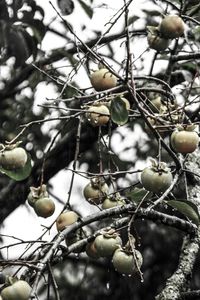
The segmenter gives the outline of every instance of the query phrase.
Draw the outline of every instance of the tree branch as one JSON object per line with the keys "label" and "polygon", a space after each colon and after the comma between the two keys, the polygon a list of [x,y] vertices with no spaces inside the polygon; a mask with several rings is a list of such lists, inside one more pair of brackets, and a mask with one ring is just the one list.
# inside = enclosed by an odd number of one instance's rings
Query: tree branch
{"label": "tree branch", "polygon": [[[18,74],[9,81],[7,83],[3,90],[0,90],[0,95],[1,101],[6,98],[12,96],[17,92],[16,87],[22,83],[23,81],[28,79],[32,74],[32,73],[36,71],[34,65],[30,64],[18,72]],[[68,49],[65,47],[58,49],[54,50],[48,57],[40,60],[36,62],[35,63],[36,66],[42,69],[42,67],[51,64],[76,53],[79,51],[87,52],[87,50],[83,45],[79,45],[79,49],[78,50],[77,45],[75,45]],[[103,37],[99,43],[99,45],[109,43],[118,39],[120,39],[124,37],[126,33],[125,31],[120,32],[120,33],[107,36],[108,37]],[[130,32],[132,36],[137,35],[143,35],[147,34],[145,29],[140,29],[142,30],[138,30],[132,31]],[[87,47],[91,48],[96,44],[99,39],[99,37],[96,38],[91,40],[85,43]]]}
{"label": "tree branch", "polygon": [[[185,292],[186,284],[188,282],[188,278],[190,278],[197,255],[199,251],[200,245],[200,225],[194,237],[192,238],[188,236],[184,238],[180,256],[178,268],[174,273],[167,281],[166,286],[162,292],[156,297],[156,300],[177,300],[181,298],[181,292]],[[199,197],[200,198],[200,184],[196,184],[193,186],[188,186],[188,192],[190,201],[194,203],[200,211]],[[200,166],[200,161],[199,150],[188,156],[187,167],[191,170],[199,170]]]}

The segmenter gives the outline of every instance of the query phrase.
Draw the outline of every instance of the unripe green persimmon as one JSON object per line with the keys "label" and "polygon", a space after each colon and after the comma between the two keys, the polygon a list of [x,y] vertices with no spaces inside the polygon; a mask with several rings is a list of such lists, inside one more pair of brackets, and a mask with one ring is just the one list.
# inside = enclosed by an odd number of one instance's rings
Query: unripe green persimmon
{"label": "unripe green persimmon", "polygon": [[198,133],[194,131],[189,131],[184,130],[180,131],[174,131],[171,136],[171,144],[173,148],[176,152],[184,154],[193,152],[197,149],[199,142],[199,138]]}
{"label": "unripe green persimmon", "polygon": [[44,198],[48,197],[48,194],[47,189],[45,184],[42,184],[42,186],[36,187],[32,187],[31,185],[30,190],[30,191],[27,197],[28,203],[30,206],[34,208],[35,202],[40,198]]}
{"label": "unripe green persimmon", "polygon": [[114,235],[106,233],[105,234],[101,234],[96,237],[94,243],[96,249],[99,256],[103,257],[107,257],[111,256],[118,247],[121,246],[122,242],[121,237],[120,239],[119,235]]}
{"label": "unripe green persimmon", "polygon": [[[141,253],[138,250],[134,250],[134,256],[132,253],[125,251],[121,249],[117,249],[114,253],[113,255],[112,262],[115,269],[117,271],[122,274],[131,275],[137,272],[137,266],[140,268],[142,264],[143,260]],[[137,265],[136,266],[135,257],[137,261]]]}
{"label": "unripe green persimmon", "polygon": [[31,292],[31,288],[29,284],[25,281],[23,280],[19,280],[17,281],[11,285],[3,289],[1,293],[1,296],[3,300],[28,300],[30,296]]}
{"label": "unripe green persimmon", "polygon": [[116,76],[111,73],[108,69],[104,68],[97,70],[91,74],[90,80],[92,85],[96,91],[103,91],[112,88],[116,87],[117,83],[117,79]]}
{"label": "unripe green persimmon", "polygon": [[148,167],[144,169],[141,174],[141,182],[144,188],[149,191],[156,193],[160,193],[165,191],[171,184],[173,179],[173,177],[169,169],[168,168],[164,171],[165,170],[156,170],[156,169],[152,167]]}
{"label": "unripe green persimmon", "polygon": [[98,186],[94,187],[92,183],[91,182],[87,184],[84,189],[83,192],[85,199],[91,203],[92,204],[97,204],[97,205],[101,203],[104,198],[108,193],[109,189],[107,184],[105,183],[101,184]]}
{"label": "unripe green persimmon", "polygon": [[52,199],[46,197],[44,198],[40,198],[36,201],[34,205],[34,209],[37,215],[41,217],[46,218],[50,217],[54,213],[55,209],[55,205]]}

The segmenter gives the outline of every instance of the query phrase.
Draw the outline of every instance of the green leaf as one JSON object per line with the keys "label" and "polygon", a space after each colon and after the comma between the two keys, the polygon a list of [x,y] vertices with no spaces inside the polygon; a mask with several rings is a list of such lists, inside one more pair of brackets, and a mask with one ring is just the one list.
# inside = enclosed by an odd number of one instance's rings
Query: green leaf
{"label": "green leaf", "polygon": [[111,104],[110,108],[111,118],[113,122],[119,125],[124,125],[128,120],[128,113],[125,102],[120,98],[122,97],[117,97],[111,100]]}
{"label": "green leaf", "polygon": [[200,216],[197,208],[195,204],[189,201],[185,200],[169,200],[168,202],[167,200],[167,204],[176,209],[181,213],[187,217],[194,223],[197,225],[198,225],[200,220]]}
{"label": "green leaf", "polygon": [[143,189],[139,188],[134,188],[133,190],[129,191],[126,192],[126,196],[130,198],[131,198],[131,200],[137,204],[140,203],[141,200],[145,197],[148,192],[145,189],[141,188]]}
{"label": "green leaf", "polygon": [[24,167],[19,169],[11,170],[7,170],[1,167],[0,168],[0,172],[6,175],[12,179],[14,179],[16,181],[21,181],[25,179],[30,175],[32,168],[31,162],[31,158],[29,154],[28,155],[27,153],[28,157],[27,161]]}
{"label": "green leaf", "polygon": [[82,7],[90,19],[91,17],[92,19],[93,13],[93,9],[82,0],[79,0],[79,2]]}

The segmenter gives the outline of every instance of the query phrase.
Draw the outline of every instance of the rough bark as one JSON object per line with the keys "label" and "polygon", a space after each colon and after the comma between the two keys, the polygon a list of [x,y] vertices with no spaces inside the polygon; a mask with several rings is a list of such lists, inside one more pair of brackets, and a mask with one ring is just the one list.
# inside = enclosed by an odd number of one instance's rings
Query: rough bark
{"label": "rough bark", "polygon": [[[181,299],[181,293],[187,290],[187,286],[189,278],[192,273],[193,267],[196,260],[197,255],[199,251],[200,243],[200,226],[199,226],[194,237],[192,238],[188,235],[184,237],[181,251],[180,255],[179,264],[177,269],[174,273],[167,281],[166,285],[164,289],[156,298],[156,300],[172,300]],[[200,189],[199,178],[195,177],[193,184],[188,185],[188,200],[192,201],[198,208],[200,211],[200,201],[199,203],[200,195]],[[194,171],[200,176],[200,152],[199,150],[194,153],[189,155],[187,161],[186,166],[189,170]]]}

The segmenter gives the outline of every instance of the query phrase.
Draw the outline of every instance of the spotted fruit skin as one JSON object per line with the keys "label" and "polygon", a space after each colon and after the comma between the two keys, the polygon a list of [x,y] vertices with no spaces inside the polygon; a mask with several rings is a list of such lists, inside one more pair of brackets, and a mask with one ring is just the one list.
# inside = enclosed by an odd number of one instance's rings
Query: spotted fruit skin
{"label": "spotted fruit skin", "polygon": [[162,38],[158,36],[154,35],[149,32],[147,36],[147,40],[150,48],[151,48],[158,51],[158,52],[163,51],[167,49],[170,43],[170,40],[168,39]]}
{"label": "spotted fruit skin", "polygon": [[92,85],[96,91],[103,91],[112,88],[116,87],[117,83],[117,79],[116,76],[111,73],[108,69],[104,68],[102,68],[92,73],[90,79]]}
{"label": "spotted fruit skin", "polygon": [[156,193],[160,193],[166,191],[169,186],[171,185],[173,178],[172,174],[171,174],[170,170],[166,171],[155,171],[154,168],[150,167],[148,167],[144,169],[141,174],[141,182],[144,188],[149,191]]}
{"label": "spotted fruit skin", "polygon": [[137,250],[135,250],[135,253],[134,253],[137,260],[137,265],[136,267],[136,263],[133,254],[131,253],[126,252],[121,249],[117,249],[114,253],[112,258],[112,262],[114,267],[116,271],[122,274],[131,275],[137,272],[137,267],[140,268],[142,264],[143,260],[141,253]]}
{"label": "spotted fruit skin", "polygon": [[159,30],[163,38],[170,39],[181,37],[183,35],[185,27],[182,18],[176,15],[168,15],[162,20],[159,26]]}
{"label": "spotted fruit skin", "polygon": [[11,150],[6,150],[2,152],[0,152],[0,166],[8,170],[12,170],[19,169],[24,167],[27,161],[28,157],[26,152],[23,148],[19,147]]}
{"label": "spotted fruit skin", "polygon": [[194,131],[189,131],[183,130],[181,131],[174,131],[171,136],[171,143],[172,147],[176,152],[184,154],[191,153],[195,151],[198,147],[199,143],[199,138],[198,133]]}
{"label": "spotted fruit skin", "polygon": [[7,287],[2,290],[1,295],[2,299],[5,300],[28,300],[30,296],[31,292],[31,288],[29,284],[26,281],[20,280],[9,286]]}
{"label": "spotted fruit skin", "polygon": [[55,205],[52,199],[46,197],[44,198],[40,198],[36,201],[34,205],[34,209],[37,215],[41,217],[46,218],[50,217],[54,213],[55,209]]}
{"label": "spotted fruit skin", "polygon": [[65,227],[70,225],[74,223],[78,220],[79,217],[77,213],[73,211],[66,211],[62,213],[61,213],[59,217],[58,217],[56,221],[56,225],[57,231],[62,231]]}
{"label": "spotted fruit skin", "polygon": [[101,234],[95,238],[94,243],[96,249],[99,256],[104,257],[108,257],[112,256],[112,255],[117,248],[122,245],[122,241],[120,237],[119,236],[113,237],[111,237]]}
{"label": "spotted fruit skin", "polygon": [[106,194],[107,196],[109,189],[107,184],[105,183],[96,188],[90,183],[88,183],[85,187],[83,191],[84,196],[86,200],[92,204],[96,204],[96,205],[100,204],[103,200]]}
{"label": "spotted fruit skin", "polygon": [[100,105],[98,106],[92,105],[94,106],[90,106],[87,113],[86,112],[86,117],[89,123],[94,127],[106,125],[109,121],[110,117],[110,113],[108,107],[104,105]]}

